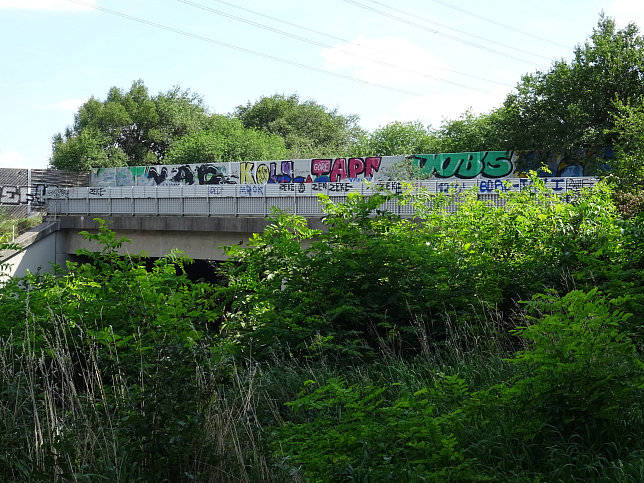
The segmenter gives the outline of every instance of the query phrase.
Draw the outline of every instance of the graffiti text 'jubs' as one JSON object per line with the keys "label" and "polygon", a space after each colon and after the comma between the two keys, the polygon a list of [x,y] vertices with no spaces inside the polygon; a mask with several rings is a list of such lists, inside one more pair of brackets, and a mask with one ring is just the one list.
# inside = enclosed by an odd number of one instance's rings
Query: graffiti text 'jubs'
{"label": "graffiti text 'jubs'", "polygon": [[512,173],[513,169],[512,158],[511,153],[495,151],[486,151],[484,152],[460,153],[417,155],[413,157],[414,160],[423,173],[435,176],[441,178],[450,178],[454,177],[464,179],[470,179],[480,176],[488,178],[500,178],[508,176]]}

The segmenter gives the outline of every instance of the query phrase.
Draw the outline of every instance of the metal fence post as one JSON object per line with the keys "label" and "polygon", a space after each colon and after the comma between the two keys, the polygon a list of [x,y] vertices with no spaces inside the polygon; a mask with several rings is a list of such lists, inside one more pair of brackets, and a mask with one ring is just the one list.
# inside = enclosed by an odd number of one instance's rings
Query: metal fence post
{"label": "metal fence post", "polygon": [[239,196],[238,189],[239,185],[236,184],[235,187],[235,216],[238,217],[239,215]]}
{"label": "metal fence post", "polygon": [[206,195],[206,200],[208,208],[207,215],[209,217],[211,216],[210,203],[210,186],[207,186]]}
{"label": "metal fence post", "polygon": [[27,216],[30,217],[31,215],[31,195],[30,197],[31,191],[31,169],[28,169],[27,172]]}

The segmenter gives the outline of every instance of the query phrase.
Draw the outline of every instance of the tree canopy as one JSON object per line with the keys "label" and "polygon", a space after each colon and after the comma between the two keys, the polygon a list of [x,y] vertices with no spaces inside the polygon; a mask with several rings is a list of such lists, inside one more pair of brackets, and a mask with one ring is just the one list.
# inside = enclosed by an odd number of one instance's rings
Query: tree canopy
{"label": "tree canopy", "polygon": [[515,149],[538,149],[563,150],[573,147],[602,147],[612,145],[617,136],[614,130],[615,116],[619,111],[618,104],[637,105],[644,101],[644,41],[636,25],[631,23],[623,29],[618,29],[613,19],[601,15],[597,25],[588,41],[574,49],[574,58],[569,62],[557,60],[547,72],[538,71],[525,75],[517,86],[517,91],[509,95],[504,102],[503,125],[508,145]]}
{"label": "tree canopy", "polygon": [[371,133],[363,135],[356,144],[352,154],[357,155],[393,155],[423,153],[435,152],[438,145],[438,139],[418,121],[416,122],[393,122],[378,128]]}
{"label": "tree canopy", "polygon": [[104,101],[92,97],[76,113],[73,125],[54,137],[51,165],[57,169],[84,170],[99,167],[153,164],[215,162],[334,156],[397,155],[402,154],[499,150],[536,150],[561,153],[573,148],[614,148],[613,173],[632,184],[643,178],[639,167],[644,164],[639,133],[644,111],[644,39],[634,23],[619,30],[614,20],[602,14],[589,39],[574,49],[572,60],[556,60],[549,69],[524,75],[502,105],[488,113],[477,115],[468,110],[455,118],[446,120],[436,129],[418,122],[393,122],[369,133],[361,128],[356,115],[343,115],[312,100],[301,101],[297,94],[275,94],[239,106],[229,115],[210,114],[199,95],[175,87],[166,92],[151,96],[142,81],[135,81],[128,91],[113,86]]}
{"label": "tree canopy", "polygon": [[263,97],[252,105],[249,101],[245,106],[241,105],[236,108],[234,116],[242,121],[243,125],[247,128],[253,128],[282,136],[292,158],[300,158],[331,155],[339,156],[348,154],[363,131],[358,125],[359,118],[354,115],[345,116],[338,113],[336,109],[330,110],[312,100],[300,101],[298,95],[294,94],[287,96],[276,94],[269,97]]}
{"label": "tree canopy", "polygon": [[173,143],[184,136],[204,129],[209,116],[200,97],[188,91],[182,91],[176,87],[152,97],[141,80],[134,82],[128,92],[112,86],[104,102],[92,97],[78,109],[72,126],[66,129],[65,133],[54,136],[51,165],[57,169],[85,170],[97,167],[151,164],[162,163]]}
{"label": "tree canopy", "polygon": [[284,141],[280,136],[263,131],[252,129],[246,129],[239,120],[219,115],[215,115],[210,118],[206,129],[186,135],[175,143],[168,153],[167,162],[171,164],[206,163],[225,161],[259,160],[266,159],[284,159],[289,156]]}

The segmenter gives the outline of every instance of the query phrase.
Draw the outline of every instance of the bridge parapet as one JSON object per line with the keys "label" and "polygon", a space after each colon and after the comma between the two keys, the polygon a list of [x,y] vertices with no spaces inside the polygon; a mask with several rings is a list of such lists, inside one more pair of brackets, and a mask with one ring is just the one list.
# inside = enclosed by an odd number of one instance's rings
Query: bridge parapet
{"label": "bridge parapet", "polygon": [[[345,201],[349,193],[359,193],[369,196],[381,190],[399,193],[405,188],[403,182],[395,181],[369,183],[353,182],[239,184],[167,186],[93,187],[48,189],[46,204],[48,215],[86,215],[201,216],[255,216],[266,217],[274,207],[290,213],[306,216],[320,216],[324,214],[317,194],[327,194],[333,202]],[[530,180],[525,178],[502,179],[487,179],[457,180],[436,179],[413,182],[413,186],[437,193],[454,191],[458,192],[477,187],[479,198],[488,200],[497,205],[502,202],[499,192],[520,190],[530,185]],[[598,179],[587,177],[544,178],[546,186],[557,193],[575,192],[595,184]],[[399,205],[391,200],[382,207],[405,216],[413,216],[412,207]]]}

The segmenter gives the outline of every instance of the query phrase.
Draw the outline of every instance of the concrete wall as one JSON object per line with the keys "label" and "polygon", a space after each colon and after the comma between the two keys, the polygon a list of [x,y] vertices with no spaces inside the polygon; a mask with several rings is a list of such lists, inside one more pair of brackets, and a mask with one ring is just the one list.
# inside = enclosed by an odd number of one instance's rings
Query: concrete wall
{"label": "concrete wall", "polygon": [[40,270],[44,272],[50,271],[53,263],[63,265],[68,258],[67,254],[59,250],[60,246],[58,228],[58,223],[49,221],[42,224],[36,227],[22,235],[16,240],[17,244],[22,247],[20,250],[7,250],[0,252],[0,262],[8,264],[9,267],[6,273],[13,277],[20,277],[25,275],[28,269],[32,274]]}
{"label": "concrete wall", "polygon": [[[152,257],[160,257],[168,254],[173,249],[179,249],[192,259],[224,260],[226,256],[222,247],[237,244],[246,244],[253,233],[261,233],[268,223],[266,219],[258,217],[176,217],[170,216],[149,217],[116,216],[103,218],[115,233],[117,238],[127,237],[131,242],[123,245],[119,254],[134,254],[143,253]],[[96,232],[99,224],[88,216],[67,216],[59,219],[60,227],[57,249],[58,253],[72,254],[81,247],[93,251],[101,249],[96,242],[84,239],[77,233],[82,230]],[[310,219],[309,227],[322,229],[323,225],[319,219]]]}

